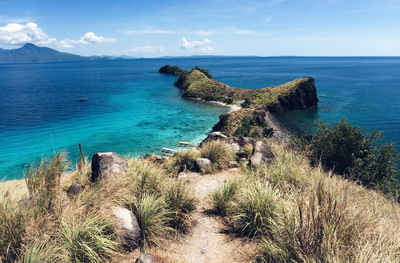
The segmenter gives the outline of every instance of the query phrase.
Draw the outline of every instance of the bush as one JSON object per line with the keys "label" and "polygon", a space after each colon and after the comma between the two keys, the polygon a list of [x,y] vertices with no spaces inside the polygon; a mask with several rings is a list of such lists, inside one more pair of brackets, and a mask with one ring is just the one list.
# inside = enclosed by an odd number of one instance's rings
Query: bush
{"label": "bush", "polygon": [[234,133],[235,136],[239,136],[248,137],[250,133],[251,127],[251,119],[248,117],[244,117],[241,122],[241,126],[239,128],[238,127]]}
{"label": "bush", "polygon": [[[318,128],[315,134],[307,137],[304,141],[312,152],[313,160],[320,160],[325,167],[335,172],[348,178],[360,181],[364,186],[379,188],[383,181],[392,181],[398,183],[398,170],[396,166],[399,157],[395,150],[394,145],[390,143],[379,145],[377,140],[382,137],[382,133],[378,132],[374,132],[365,136],[360,128],[351,125],[344,119],[330,126],[322,122],[318,122]],[[399,188],[394,190],[390,190],[389,194],[396,194],[392,191],[398,191]],[[381,186],[381,189],[389,189]]]}
{"label": "bush", "polygon": [[252,103],[250,100],[246,99],[241,103],[241,107],[244,108],[249,108]]}
{"label": "bush", "polygon": [[144,195],[131,209],[137,217],[138,223],[141,230],[142,236],[142,246],[145,248],[153,244],[159,244],[160,238],[166,235],[171,229],[168,225],[169,220],[170,216],[168,209],[166,208],[165,201],[162,199],[153,195]]}
{"label": "bush", "polygon": [[0,258],[1,262],[15,262],[21,252],[21,248],[23,243],[23,238],[26,231],[27,216],[26,212],[22,210],[19,206],[12,204],[10,200],[5,199],[0,201]]}
{"label": "bush", "polygon": [[218,170],[223,169],[228,167],[230,162],[234,160],[235,160],[235,155],[230,145],[225,142],[221,141],[212,141],[203,145],[200,150],[201,152],[201,157],[209,159],[212,163],[213,168],[214,170]]}
{"label": "bush", "polygon": [[168,161],[166,165],[167,170],[176,174],[186,171],[186,170],[193,171],[195,170],[195,160],[200,157],[200,153],[198,150],[194,149],[190,149],[190,150],[178,152],[168,159]]}
{"label": "bush", "polygon": [[62,218],[60,222],[59,237],[61,246],[65,248],[70,262],[74,262],[78,263],[85,262],[91,262],[98,263],[105,262],[113,256],[117,254],[117,243],[113,240],[117,237],[113,231],[111,222],[104,218],[98,215],[89,214],[81,217]]}
{"label": "bush", "polygon": [[173,228],[177,230],[182,232],[186,232],[190,225],[191,221],[190,214],[196,209],[196,205],[197,201],[192,195],[188,187],[182,182],[178,181],[170,185],[166,191],[164,195],[167,209],[170,211],[170,216],[169,225]]}

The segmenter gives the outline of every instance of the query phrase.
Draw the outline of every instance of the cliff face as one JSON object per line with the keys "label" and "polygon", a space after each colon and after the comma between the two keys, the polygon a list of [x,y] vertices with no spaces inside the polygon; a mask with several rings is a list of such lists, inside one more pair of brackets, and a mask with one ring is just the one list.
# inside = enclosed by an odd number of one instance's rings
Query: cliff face
{"label": "cliff face", "polygon": [[259,89],[241,89],[232,87],[224,83],[209,78],[204,74],[197,70],[189,70],[182,73],[174,85],[183,91],[182,97],[201,99],[207,101],[218,101],[230,104],[236,102],[246,101],[246,108],[220,116],[220,120],[213,128],[214,131],[220,131],[227,135],[257,136],[258,135],[262,136],[269,128],[264,120],[265,112],[276,112],[290,110],[300,110],[310,108],[316,106],[318,102],[316,89],[313,78],[309,77],[300,78],[284,84],[277,86]]}

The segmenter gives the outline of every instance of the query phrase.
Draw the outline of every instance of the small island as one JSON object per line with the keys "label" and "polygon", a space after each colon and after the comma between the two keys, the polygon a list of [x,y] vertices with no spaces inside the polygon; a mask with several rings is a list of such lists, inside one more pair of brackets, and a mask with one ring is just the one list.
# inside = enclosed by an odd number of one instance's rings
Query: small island
{"label": "small island", "polygon": [[267,117],[271,113],[289,110],[299,110],[311,108],[317,106],[318,100],[316,88],[312,77],[303,77],[281,85],[259,89],[244,89],[232,87],[222,82],[213,79],[207,70],[196,67],[190,70],[182,70],[175,66],[166,65],[159,70],[168,67],[178,68],[180,72],[178,80],[173,84],[182,91],[182,97],[210,101],[218,102],[230,105],[240,105],[241,109],[221,115],[218,123],[213,127],[213,131],[219,131],[228,136],[241,136],[260,137],[267,136],[272,134],[272,125],[268,121]]}

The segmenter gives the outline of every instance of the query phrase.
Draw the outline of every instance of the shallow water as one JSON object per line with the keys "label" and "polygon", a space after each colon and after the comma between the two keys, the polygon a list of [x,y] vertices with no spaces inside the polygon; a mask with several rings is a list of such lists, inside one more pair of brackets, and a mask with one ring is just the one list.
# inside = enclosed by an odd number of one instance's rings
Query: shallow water
{"label": "shallow water", "polygon": [[[219,114],[227,112],[228,108],[195,102],[182,99],[179,90],[171,85],[177,77],[158,74],[157,69],[166,63],[188,68],[198,65],[209,68],[216,78],[236,87],[247,88],[258,88],[280,84],[305,75],[315,77],[320,101],[318,109],[310,111],[284,113],[279,116],[286,124],[298,129],[307,130],[316,118],[331,122],[346,117],[354,124],[366,127],[367,131],[377,129],[385,131],[386,140],[400,142],[400,58],[309,58],[283,57],[279,58],[208,58],[142,59],[123,61],[73,62],[0,64],[0,178],[20,178],[23,166],[62,149],[68,152],[71,160],[76,160],[78,155],[78,143],[82,143],[85,154],[90,155],[98,151],[113,151],[123,154],[139,155],[150,152],[158,152],[161,147],[174,147],[178,141],[199,142],[218,119]],[[84,102],[79,102],[77,98],[89,98]]]}

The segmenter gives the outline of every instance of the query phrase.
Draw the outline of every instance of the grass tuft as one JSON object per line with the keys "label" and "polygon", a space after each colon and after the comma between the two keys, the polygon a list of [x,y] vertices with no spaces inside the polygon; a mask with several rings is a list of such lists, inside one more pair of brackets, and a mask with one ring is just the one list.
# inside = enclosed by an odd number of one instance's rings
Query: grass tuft
{"label": "grass tuft", "polygon": [[235,155],[231,147],[228,143],[220,141],[212,141],[203,145],[200,150],[201,152],[201,157],[209,159],[212,163],[212,170],[220,170],[226,168],[228,168],[230,162],[235,160]]}
{"label": "grass tuft", "polygon": [[190,149],[186,151],[182,151],[178,152],[168,159],[168,161],[165,166],[167,170],[175,174],[186,171],[194,171],[195,169],[195,160],[200,157],[200,152],[196,149]]}

